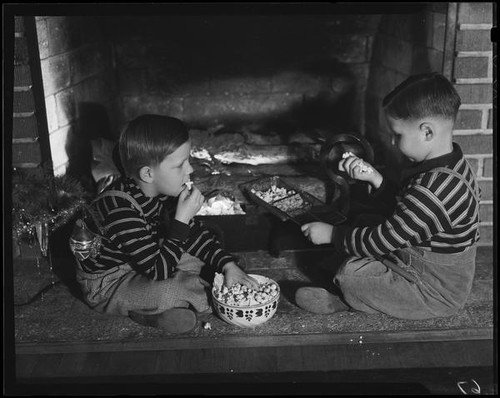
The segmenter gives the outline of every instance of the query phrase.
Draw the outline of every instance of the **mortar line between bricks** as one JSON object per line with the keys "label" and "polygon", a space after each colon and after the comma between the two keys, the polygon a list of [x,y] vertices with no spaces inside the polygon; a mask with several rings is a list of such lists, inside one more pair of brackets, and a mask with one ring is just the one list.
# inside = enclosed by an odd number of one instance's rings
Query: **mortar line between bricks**
{"label": "mortar line between bricks", "polygon": [[28,138],[13,138],[12,141],[13,144],[19,144],[30,143],[34,143],[38,141],[38,137],[30,137]]}
{"label": "mortar line between bricks", "polygon": [[484,103],[482,104],[461,104],[459,110],[483,110],[487,109],[489,110],[493,108],[493,104],[491,103]]}
{"label": "mortar line between bricks", "polygon": [[459,24],[459,25],[458,29],[462,31],[467,30],[490,30],[493,28],[493,24]]}
{"label": "mortar line between bricks", "polygon": [[491,84],[493,83],[493,79],[492,77],[488,77],[486,78],[461,78],[455,79],[454,83],[459,84]]}
{"label": "mortar line between bricks", "polygon": [[33,116],[36,113],[33,111],[31,112],[14,112],[13,115],[14,118],[25,118]]}
{"label": "mortar line between bricks", "polygon": [[465,129],[461,130],[453,130],[453,135],[492,135],[493,133],[493,129]]}
{"label": "mortar line between bricks", "polygon": [[493,177],[484,177],[480,176],[482,177],[477,177],[477,181],[489,182],[493,182]]}
{"label": "mortar line between bricks", "polygon": [[456,55],[458,57],[464,58],[471,57],[491,57],[493,53],[493,50],[488,50],[486,51],[458,51]]}
{"label": "mortar line between bricks", "polygon": [[489,153],[487,154],[464,154],[465,158],[470,159],[489,159],[493,157],[493,154]]}

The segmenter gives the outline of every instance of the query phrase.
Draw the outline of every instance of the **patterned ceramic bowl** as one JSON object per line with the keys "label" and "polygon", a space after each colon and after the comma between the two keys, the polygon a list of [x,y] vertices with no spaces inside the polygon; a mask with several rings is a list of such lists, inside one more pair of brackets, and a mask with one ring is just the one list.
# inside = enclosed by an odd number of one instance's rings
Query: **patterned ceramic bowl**
{"label": "patterned ceramic bowl", "polygon": [[262,284],[274,284],[276,287],[276,293],[265,302],[252,305],[238,305],[228,304],[217,298],[212,288],[212,300],[215,311],[219,317],[228,323],[242,327],[247,327],[252,328],[261,324],[269,320],[275,313],[278,306],[280,295],[279,285],[273,280],[264,276],[252,274],[248,274]]}

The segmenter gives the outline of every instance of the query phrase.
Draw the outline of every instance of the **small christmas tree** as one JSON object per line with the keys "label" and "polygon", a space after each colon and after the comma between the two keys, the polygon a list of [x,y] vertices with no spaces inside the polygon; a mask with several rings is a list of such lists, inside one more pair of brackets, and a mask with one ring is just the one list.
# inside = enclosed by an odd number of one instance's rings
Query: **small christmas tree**
{"label": "small christmas tree", "polygon": [[68,223],[80,209],[86,206],[91,194],[83,189],[81,183],[71,176],[54,176],[51,168],[45,165],[41,169],[25,170],[14,170],[12,185],[12,205],[13,227],[13,237],[19,244],[23,242],[32,245],[37,238],[43,255],[47,255],[49,233]]}

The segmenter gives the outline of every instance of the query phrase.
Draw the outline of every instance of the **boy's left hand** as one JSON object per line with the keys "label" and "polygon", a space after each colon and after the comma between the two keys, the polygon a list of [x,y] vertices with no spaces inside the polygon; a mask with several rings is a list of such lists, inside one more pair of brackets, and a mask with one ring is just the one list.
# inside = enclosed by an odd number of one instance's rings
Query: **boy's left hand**
{"label": "boy's left hand", "polygon": [[344,159],[339,162],[338,169],[347,173],[352,179],[361,181],[365,181],[371,184],[373,188],[378,189],[382,182],[383,178],[381,174],[367,162],[357,156],[353,155],[348,157]]}
{"label": "boy's left hand", "polygon": [[331,239],[332,233],[334,227],[329,224],[321,222],[314,222],[305,224],[300,227],[305,237],[309,239],[312,243],[318,245],[331,243]]}
{"label": "boy's left hand", "polygon": [[233,262],[231,262],[224,265],[223,269],[224,277],[224,283],[227,287],[231,287],[235,283],[239,283],[246,286],[247,288],[258,289],[259,283],[253,278],[248,275],[242,270]]}

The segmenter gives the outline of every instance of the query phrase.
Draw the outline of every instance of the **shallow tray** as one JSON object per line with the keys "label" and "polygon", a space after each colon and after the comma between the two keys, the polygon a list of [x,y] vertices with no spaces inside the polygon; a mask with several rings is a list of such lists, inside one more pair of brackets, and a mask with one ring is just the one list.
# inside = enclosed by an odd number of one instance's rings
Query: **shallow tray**
{"label": "shallow tray", "polygon": [[[297,188],[287,182],[278,176],[273,176],[256,179],[239,185],[240,188],[254,203],[263,207],[283,221],[291,220],[297,224],[302,225],[311,222],[320,221],[335,225],[339,224],[345,221],[346,217],[333,208],[312,195]],[[264,192],[270,189],[273,185],[279,188],[284,188],[288,191],[288,195],[270,202],[265,201],[252,192],[252,189],[258,191]],[[302,200],[301,205],[294,207],[288,207],[289,201],[295,198]]]}

